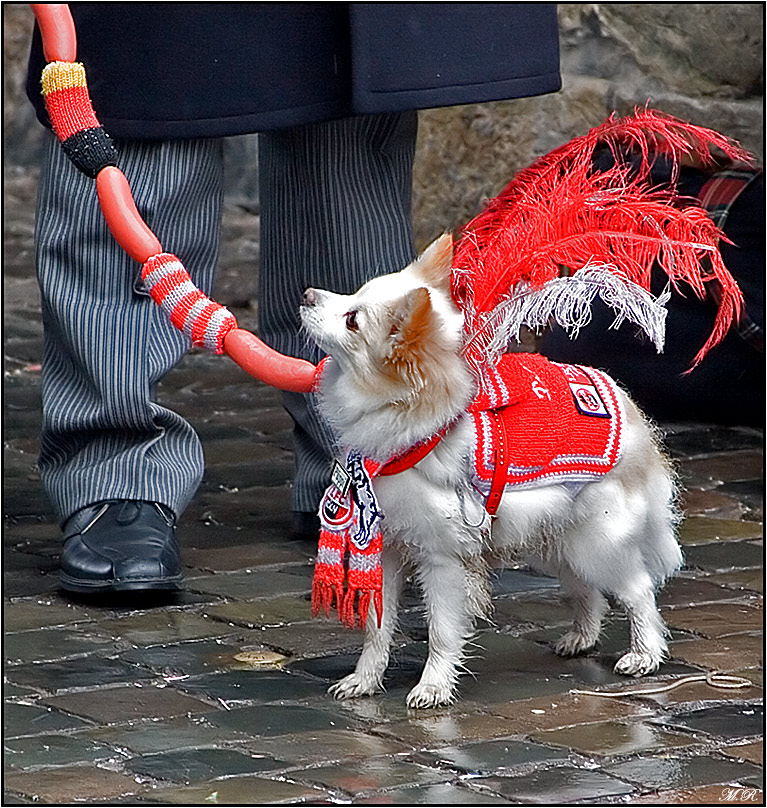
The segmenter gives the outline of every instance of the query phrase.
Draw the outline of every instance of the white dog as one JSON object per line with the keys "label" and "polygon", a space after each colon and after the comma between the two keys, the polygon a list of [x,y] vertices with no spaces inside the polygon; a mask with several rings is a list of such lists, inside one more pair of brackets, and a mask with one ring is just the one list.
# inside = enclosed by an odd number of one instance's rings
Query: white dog
{"label": "white dog", "polygon": [[381,462],[453,424],[434,449],[407,471],[374,479],[375,494],[383,514],[383,611],[380,629],[374,619],[368,620],[363,650],[355,671],[334,685],[330,691],[340,699],[372,694],[380,688],[388,661],[404,570],[412,568],[422,589],[428,622],[429,653],[420,681],[407,696],[408,707],[423,708],[448,704],[455,700],[457,680],[476,618],[487,614],[491,606],[486,568],[489,558],[523,559],[546,573],[557,575],[574,609],[573,627],[556,644],[557,654],[571,657],[596,645],[609,596],[626,608],[630,626],[630,649],[615,664],[616,672],[637,677],[657,670],[666,653],[665,629],[655,603],[655,591],[683,562],[674,532],[678,518],[673,477],[655,441],[653,431],[627,395],[618,393],[624,420],[622,456],[615,466],[599,479],[574,487],[554,481],[534,488],[508,487],[495,516],[490,517],[472,480],[470,464],[476,437],[466,410],[476,393],[476,381],[461,355],[463,316],[450,297],[449,281],[453,256],[451,236],[442,236],[403,271],[373,279],[351,297],[309,288],[301,305],[301,320],[307,332],[332,357],[321,377],[319,396],[321,411],[338,436],[341,447]]}

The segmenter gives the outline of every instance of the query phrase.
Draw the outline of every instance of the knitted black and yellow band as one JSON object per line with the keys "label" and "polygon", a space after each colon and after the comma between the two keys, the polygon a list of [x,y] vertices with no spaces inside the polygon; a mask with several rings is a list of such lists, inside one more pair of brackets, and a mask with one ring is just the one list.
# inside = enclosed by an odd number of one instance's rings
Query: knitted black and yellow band
{"label": "knitted black and yellow band", "polygon": [[67,154],[79,170],[94,178],[101,169],[108,165],[116,165],[117,153],[109,137],[97,119],[91,103],[86,81],[84,67],[79,62],[50,62],[42,72],[42,89],[46,106],[54,131]]}

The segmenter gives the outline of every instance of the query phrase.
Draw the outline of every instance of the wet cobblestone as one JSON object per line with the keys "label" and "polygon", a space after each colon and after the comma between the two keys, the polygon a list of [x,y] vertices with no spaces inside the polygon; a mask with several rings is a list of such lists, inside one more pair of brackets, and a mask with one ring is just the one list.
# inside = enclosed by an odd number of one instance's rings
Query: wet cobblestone
{"label": "wet cobblestone", "polygon": [[[189,417],[204,439],[208,464],[207,476],[179,528],[187,581],[185,593],[164,602],[68,599],[57,588],[58,531],[41,491],[35,466],[40,422],[40,322],[27,259],[9,262],[5,380],[4,623],[5,804],[455,804],[682,803],[762,803],[762,431],[687,423],[661,425],[684,483],[687,518],[680,531],[687,565],[659,597],[671,634],[671,658],[654,677],[630,682],[611,673],[629,632],[622,615],[613,614],[600,647],[584,657],[564,661],[551,648],[569,617],[554,581],[522,568],[497,570],[493,581],[494,623],[482,625],[457,705],[433,711],[409,711],[403,702],[425,656],[425,625],[415,590],[411,586],[384,694],[354,703],[338,703],[326,694],[328,683],[352,670],[362,637],[330,621],[310,619],[308,597],[314,546],[289,540],[290,424],[276,393],[245,376],[227,360],[193,352],[158,387],[162,402]],[[660,694],[630,693],[714,669],[749,678],[753,688],[719,691],[700,681]],[[617,700],[573,694],[574,688],[624,693]],[[251,311],[236,311],[247,328]]]}

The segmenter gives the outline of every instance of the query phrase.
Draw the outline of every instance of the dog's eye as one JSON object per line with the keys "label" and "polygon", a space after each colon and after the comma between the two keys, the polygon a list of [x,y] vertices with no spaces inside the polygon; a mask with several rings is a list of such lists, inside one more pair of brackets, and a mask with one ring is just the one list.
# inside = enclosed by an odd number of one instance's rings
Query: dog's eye
{"label": "dog's eye", "polygon": [[346,328],[351,331],[357,331],[359,327],[357,321],[357,310],[352,310],[345,313],[346,323]]}

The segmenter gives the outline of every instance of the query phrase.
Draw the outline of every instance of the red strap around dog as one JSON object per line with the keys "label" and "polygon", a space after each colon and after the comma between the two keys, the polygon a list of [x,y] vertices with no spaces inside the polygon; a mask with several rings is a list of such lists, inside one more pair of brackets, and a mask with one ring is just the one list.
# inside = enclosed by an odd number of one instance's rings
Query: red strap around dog
{"label": "red strap around dog", "polygon": [[396,474],[409,469],[414,466],[430,453],[453,425],[452,422],[429,438],[388,461],[381,467],[377,473],[378,476],[387,476]]}
{"label": "red strap around dog", "polygon": [[500,505],[507,482],[507,471],[509,463],[508,443],[504,421],[497,411],[491,411],[493,437],[495,446],[494,457],[494,468],[490,491],[485,504],[486,511],[491,516],[495,516]]}

